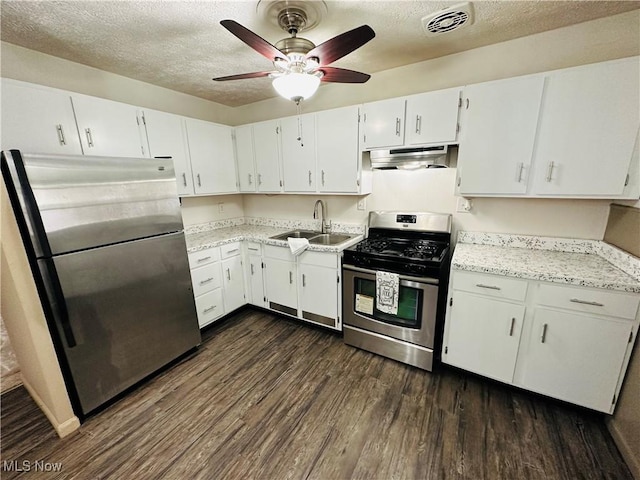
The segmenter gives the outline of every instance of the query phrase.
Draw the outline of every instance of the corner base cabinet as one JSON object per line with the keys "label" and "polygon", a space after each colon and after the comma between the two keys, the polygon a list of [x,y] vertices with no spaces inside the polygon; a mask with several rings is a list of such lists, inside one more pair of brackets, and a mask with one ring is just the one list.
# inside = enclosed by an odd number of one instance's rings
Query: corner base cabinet
{"label": "corner base cabinet", "polygon": [[638,294],[564,285],[454,270],[450,279],[449,300],[443,344],[443,362],[493,379],[578,405],[606,413],[613,413],[637,333],[640,316],[638,309],[640,298]]}

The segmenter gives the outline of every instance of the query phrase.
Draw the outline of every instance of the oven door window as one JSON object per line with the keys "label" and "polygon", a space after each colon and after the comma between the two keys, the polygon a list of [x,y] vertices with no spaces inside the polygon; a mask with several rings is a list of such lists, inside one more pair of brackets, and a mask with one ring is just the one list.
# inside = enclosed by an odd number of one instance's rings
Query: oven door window
{"label": "oven door window", "polygon": [[382,312],[377,309],[376,298],[376,281],[357,277],[354,280],[354,302],[356,313],[389,324],[412,328],[421,328],[421,313],[424,293],[422,289],[405,286],[404,287],[401,280],[400,284],[397,315],[393,315]]}

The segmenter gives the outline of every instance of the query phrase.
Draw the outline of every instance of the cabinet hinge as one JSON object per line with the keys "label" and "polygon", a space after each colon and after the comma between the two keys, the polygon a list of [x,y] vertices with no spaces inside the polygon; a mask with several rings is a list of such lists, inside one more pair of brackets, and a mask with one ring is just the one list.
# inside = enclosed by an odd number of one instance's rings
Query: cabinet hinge
{"label": "cabinet hinge", "polygon": [[453,302],[453,298],[451,297],[449,302],[449,306],[452,306]]}
{"label": "cabinet hinge", "polygon": [[459,97],[458,108],[461,108],[462,106],[462,99],[463,98]]}
{"label": "cabinet hinge", "polygon": [[265,263],[263,262],[261,262],[261,268],[264,269],[265,267]]}
{"label": "cabinet hinge", "polygon": [[140,119],[137,115],[136,117],[136,121],[138,126],[140,125]]}
{"label": "cabinet hinge", "polygon": [[461,124],[457,123],[456,128],[456,133],[459,133],[460,131],[460,125]]}
{"label": "cabinet hinge", "polygon": [[629,174],[627,174],[625,180],[624,186],[627,186],[629,184],[629,180],[630,178]]}
{"label": "cabinet hinge", "polygon": [[359,112],[358,114],[358,122],[359,124],[361,120],[361,116]]}
{"label": "cabinet hinge", "polygon": [[276,129],[276,134],[279,134],[279,126],[277,126]]}
{"label": "cabinet hinge", "polygon": [[360,184],[360,180],[358,180],[360,179],[356,180],[356,184],[359,188]]}
{"label": "cabinet hinge", "polygon": [[366,123],[367,117],[365,112],[363,115],[363,122]]}
{"label": "cabinet hinge", "polygon": [[632,343],[633,337],[633,331],[631,331],[629,337],[628,343]]}
{"label": "cabinet hinge", "polygon": [[366,134],[364,134],[363,137],[363,143],[366,143]]}
{"label": "cabinet hinge", "polygon": [[145,151],[144,146],[141,146],[142,155],[145,156]]}
{"label": "cabinet hinge", "polygon": [[263,302],[266,303],[267,301],[266,295],[264,298],[263,296]]}
{"label": "cabinet hinge", "polygon": [[457,186],[459,187],[461,183],[461,177],[458,177],[457,180]]}
{"label": "cabinet hinge", "polygon": [[337,276],[337,283],[340,283],[340,278],[341,277]]}
{"label": "cabinet hinge", "polygon": [[444,351],[445,354],[449,353],[448,352],[448,346],[445,346]]}
{"label": "cabinet hinge", "polygon": [[282,187],[285,185],[283,185],[283,181],[281,179],[279,183],[281,188]]}
{"label": "cabinet hinge", "polygon": [[612,401],[612,405],[615,405],[616,401],[616,396],[614,393]]}
{"label": "cabinet hinge", "polygon": [[142,118],[143,125],[147,126],[146,125],[146,119],[143,113]]}

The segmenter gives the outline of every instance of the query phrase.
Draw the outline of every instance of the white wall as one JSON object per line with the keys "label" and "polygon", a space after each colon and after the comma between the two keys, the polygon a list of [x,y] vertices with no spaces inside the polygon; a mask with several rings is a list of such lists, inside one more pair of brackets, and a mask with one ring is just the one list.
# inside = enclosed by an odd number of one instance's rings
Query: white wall
{"label": "white wall", "polygon": [[240,217],[244,217],[243,200],[243,195],[221,195],[213,197],[206,196],[202,197],[185,197],[181,198],[183,222],[185,226],[194,225],[214,221]]}

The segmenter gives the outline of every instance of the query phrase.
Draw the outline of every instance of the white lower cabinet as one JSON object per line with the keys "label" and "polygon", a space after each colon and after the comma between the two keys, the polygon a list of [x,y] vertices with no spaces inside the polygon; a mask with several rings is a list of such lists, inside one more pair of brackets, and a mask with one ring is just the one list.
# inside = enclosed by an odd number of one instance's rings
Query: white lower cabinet
{"label": "white lower cabinet", "polygon": [[247,242],[246,249],[247,258],[245,272],[247,291],[247,300],[250,304],[261,307],[267,307],[263,271],[262,244],[255,242]]}
{"label": "white lower cabinet", "polygon": [[340,330],[341,324],[339,313],[341,309],[339,284],[340,276],[338,253],[311,252],[307,251],[295,259],[291,254],[288,248],[264,245],[264,281],[268,308],[317,324]]}
{"label": "white lower cabinet", "polygon": [[191,272],[193,289],[199,326],[201,328],[211,323],[222,316],[225,312],[222,291],[222,277],[219,248],[216,247],[196,252],[193,252],[188,255]]}
{"label": "white lower cabinet", "polygon": [[613,413],[640,322],[640,295],[592,288],[568,286],[453,270],[450,281],[449,298],[443,345],[443,362],[507,383],[555,398],[607,413]]}
{"label": "white lower cabinet", "polygon": [[225,309],[226,314],[246,304],[244,286],[244,277],[241,252],[241,247],[239,241],[220,247],[222,261],[221,260]]}

